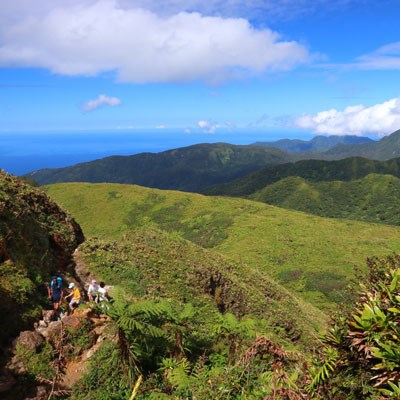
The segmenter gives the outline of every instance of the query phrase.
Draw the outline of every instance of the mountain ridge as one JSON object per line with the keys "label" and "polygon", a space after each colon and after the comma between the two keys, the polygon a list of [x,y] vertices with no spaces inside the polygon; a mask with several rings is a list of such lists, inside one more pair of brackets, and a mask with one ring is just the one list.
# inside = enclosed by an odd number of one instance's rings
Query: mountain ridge
{"label": "mountain ridge", "polygon": [[[324,152],[320,146],[319,152],[306,151],[299,153],[289,153],[273,147],[245,145],[234,145],[226,143],[201,144],[169,150],[159,153],[142,153],[130,156],[112,156],[63,168],[37,170],[24,176],[35,179],[40,185],[64,182],[88,182],[97,183],[104,182],[128,184],[135,184],[154,188],[179,190],[189,192],[203,192],[207,187],[231,182],[248,174],[269,166],[278,165],[301,160],[325,160],[329,161],[355,157],[363,157],[371,160],[384,161],[400,155],[400,130],[376,142],[372,142],[353,144],[339,144]],[[328,139],[316,137],[315,143],[343,139]]]}
{"label": "mountain ridge", "polygon": [[306,152],[323,153],[339,144],[345,145],[372,142],[374,141],[367,137],[354,136],[350,135],[342,136],[332,135],[330,136],[316,136],[309,140],[291,139],[283,139],[275,141],[260,141],[252,143],[251,145],[262,146],[275,147],[290,153],[302,153]]}
{"label": "mountain ridge", "polygon": [[106,182],[135,184],[162,189],[174,189],[195,192],[210,184],[225,182],[231,180],[267,165],[272,165],[294,159],[291,155],[274,148],[250,146],[233,145],[224,143],[200,144],[166,151],[159,153],[142,153],[131,156],[113,156],[64,168],[38,170],[24,176],[35,179],[40,185],[53,183],[78,181],[99,183]]}
{"label": "mountain ridge", "polygon": [[269,167],[265,167],[261,169],[234,181],[219,185],[211,186],[202,192],[208,195],[241,196],[247,196],[262,189],[266,186],[275,183],[284,178],[291,176],[295,176],[310,180],[312,182],[341,180],[348,181],[355,179],[359,179],[371,173],[384,174],[390,174],[400,178],[400,157],[384,161],[371,160],[361,157],[351,157],[340,160],[301,160],[294,163],[287,163]]}

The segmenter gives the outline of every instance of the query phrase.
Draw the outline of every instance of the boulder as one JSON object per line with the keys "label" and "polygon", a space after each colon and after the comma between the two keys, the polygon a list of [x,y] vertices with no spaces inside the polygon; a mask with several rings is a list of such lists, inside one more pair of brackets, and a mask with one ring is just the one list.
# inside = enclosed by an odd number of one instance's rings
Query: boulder
{"label": "boulder", "polygon": [[90,308],[77,308],[74,312],[74,314],[73,315],[79,318],[84,319],[96,318],[97,317],[97,313],[93,310]]}
{"label": "boulder", "polygon": [[42,313],[43,319],[47,324],[56,319],[55,316],[55,311],[53,310],[43,310]]}
{"label": "boulder", "polygon": [[79,329],[82,325],[82,319],[76,316],[72,315],[68,316],[66,316],[62,318],[62,322],[66,328]]}
{"label": "boulder", "polygon": [[37,351],[38,348],[43,344],[44,340],[43,336],[38,332],[36,331],[22,331],[18,337],[15,341],[15,346],[19,345],[22,346],[27,349]]}
{"label": "boulder", "polygon": [[52,321],[54,322],[50,322],[47,328],[38,328],[38,330],[37,331],[41,333],[48,341],[53,342],[56,338],[60,336],[62,328],[62,322],[60,321]]}

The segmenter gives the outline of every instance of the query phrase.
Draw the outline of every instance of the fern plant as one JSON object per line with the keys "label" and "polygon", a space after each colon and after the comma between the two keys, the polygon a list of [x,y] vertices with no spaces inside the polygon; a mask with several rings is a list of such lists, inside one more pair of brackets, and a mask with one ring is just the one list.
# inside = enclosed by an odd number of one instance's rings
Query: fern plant
{"label": "fern plant", "polygon": [[236,354],[238,342],[240,342],[242,337],[250,337],[255,336],[255,330],[256,324],[254,320],[250,318],[244,318],[240,320],[232,313],[220,314],[218,323],[214,325],[213,329],[216,334],[223,337],[227,337],[229,341],[229,353],[228,364],[232,364],[234,360]]}
{"label": "fern plant", "polygon": [[126,367],[131,382],[133,382],[143,370],[152,370],[156,369],[157,361],[164,352],[167,346],[166,333],[162,328],[163,324],[166,319],[166,306],[162,302],[150,301],[141,301],[134,303],[128,303],[121,292],[116,291],[115,300],[110,306],[107,312],[114,322],[117,328],[117,334],[120,356]]}

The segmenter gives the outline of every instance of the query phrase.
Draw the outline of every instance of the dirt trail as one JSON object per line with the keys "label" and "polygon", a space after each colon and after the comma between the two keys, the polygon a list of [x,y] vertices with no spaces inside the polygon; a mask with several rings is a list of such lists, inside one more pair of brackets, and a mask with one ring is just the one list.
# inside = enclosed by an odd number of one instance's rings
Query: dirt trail
{"label": "dirt trail", "polygon": [[[88,365],[88,361],[91,357],[101,345],[103,331],[109,320],[105,315],[97,316],[95,314],[87,317],[88,319],[94,327],[93,331],[94,331],[98,340],[93,346],[83,352],[77,359],[67,362],[63,375],[63,377],[59,384],[65,388],[69,388],[82,377]],[[87,297],[87,287],[93,276],[90,274],[82,256],[79,252],[79,250],[75,250],[73,257],[75,266],[74,271],[74,276],[82,291],[85,297]]]}
{"label": "dirt trail", "polygon": [[[110,317],[87,304],[78,307],[71,316],[65,315],[60,321],[54,321],[54,314],[52,310],[43,310],[43,319],[34,323],[35,329],[24,333],[30,338],[39,336],[40,340],[49,342],[53,348],[60,356],[62,373],[53,383],[46,379],[39,379],[36,386],[30,387],[29,397],[24,397],[23,390],[19,393],[17,377],[26,373],[26,369],[17,356],[13,355],[13,348],[10,348],[4,363],[5,368],[0,370],[0,398],[8,400],[23,399],[47,400],[50,394],[63,391],[70,393],[72,386],[83,377],[90,363],[90,359],[101,345],[103,341],[113,336],[109,333]],[[72,257],[74,262],[69,265],[68,272],[71,277],[68,281],[73,281],[80,289],[84,299],[87,298],[87,287],[93,277],[85,264],[83,255],[76,249]],[[77,335],[82,334],[79,330],[86,322],[90,328],[83,331],[89,342],[89,347],[79,350],[70,340],[64,341],[64,332],[69,329],[75,329]],[[70,351],[77,352],[80,354],[72,358],[64,357]]]}

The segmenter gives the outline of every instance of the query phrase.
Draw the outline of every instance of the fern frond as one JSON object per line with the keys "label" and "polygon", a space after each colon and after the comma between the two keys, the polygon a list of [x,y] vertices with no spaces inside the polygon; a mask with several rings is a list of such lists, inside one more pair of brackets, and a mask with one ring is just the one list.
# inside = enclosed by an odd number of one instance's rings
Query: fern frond
{"label": "fern frond", "polygon": [[330,377],[331,373],[335,370],[336,364],[339,358],[339,353],[335,350],[331,349],[328,351],[326,351],[328,357],[327,358],[323,365],[322,365],[314,376],[307,390],[311,393],[314,392],[319,385],[324,382]]}
{"label": "fern frond", "polygon": [[155,317],[160,316],[165,313],[166,313],[167,309],[167,307],[162,303],[156,303],[152,301],[143,301],[138,303],[134,303],[128,306],[127,312],[131,315],[138,315],[142,314],[147,316],[150,317]]}
{"label": "fern frond", "polygon": [[144,328],[144,327],[140,322],[135,319],[125,315],[118,317],[117,324],[119,324],[117,325],[126,331],[131,331],[129,332],[138,331],[143,332]]}

